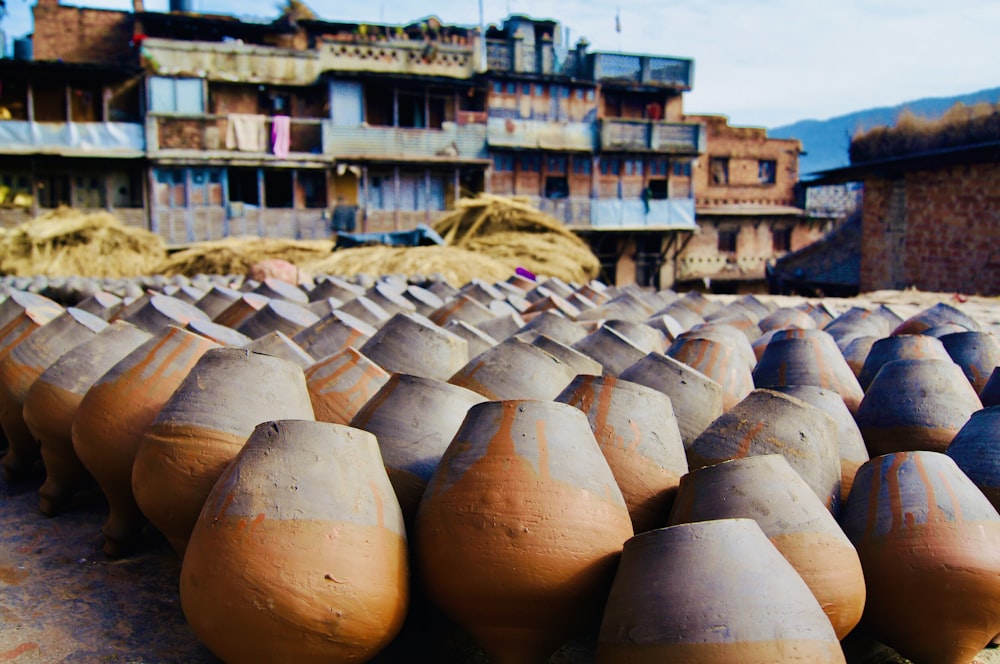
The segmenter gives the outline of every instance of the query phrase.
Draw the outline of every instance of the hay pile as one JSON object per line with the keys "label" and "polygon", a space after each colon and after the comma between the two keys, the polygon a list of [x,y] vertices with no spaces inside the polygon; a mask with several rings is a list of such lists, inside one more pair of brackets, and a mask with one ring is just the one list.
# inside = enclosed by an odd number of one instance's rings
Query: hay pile
{"label": "hay pile", "polygon": [[557,277],[569,283],[584,283],[596,277],[600,270],[600,263],[587,244],[556,219],[527,204],[524,200],[481,193],[477,198],[459,200],[455,210],[434,225],[434,229],[448,244],[486,256],[508,266],[512,271],[520,266],[539,276]]}
{"label": "hay pile", "polygon": [[362,274],[374,276],[396,274],[411,277],[418,275],[439,275],[452,285],[460,287],[473,279],[480,279],[492,282],[505,280],[513,274],[513,268],[489,257],[459,248],[443,246],[400,247],[371,246],[338,250],[324,260],[304,265],[304,269],[313,274],[330,274],[347,277]]}
{"label": "hay pile", "polygon": [[329,257],[334,243],[329,240],[299,240],[254,237],[233,237],[215,241],[200,242],[173,254],[156,266],[156,272],[166,275],[177,275],[194,276],[198,274],[246,274],[254,264],[267,259],[281,259],[293,264],[305,271],[312,271],[308,266]]}
{"label": "hay pile", "polygon": [[151,274],[166,256],[164,241],[157,235],[143,229],[125,226],[119,219],[108,213],[83,214],[68,207],[62,207],[21,224],[0,236],[0,273],[7,275],[63,277],[76,275],[112,278],[130,277]]}

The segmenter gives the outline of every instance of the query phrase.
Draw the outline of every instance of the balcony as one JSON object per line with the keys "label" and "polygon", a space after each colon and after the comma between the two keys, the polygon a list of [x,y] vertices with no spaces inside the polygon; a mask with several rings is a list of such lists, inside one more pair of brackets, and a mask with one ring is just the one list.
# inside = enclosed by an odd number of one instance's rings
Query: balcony
{"label": "balcony", "polygon": [[311,85],[325,71],[364,72],[430,76],[464,79],[471,77],[474,71],[473,48],[465,44],[397,40],[379,41],[323,41],[310,51],[242,44],[237,42],[204,42],[148,38],[142,42],[142,54],[154,74],[165,76],[200,76],[209,80],[264,84]]}
{"label": "balcony", "polygon": [[145,138],[142,124],[134,123],[102,122],[77,123],[71,122],[35,122],[6,120],[0,122],[0,154],[45,154],[69,157],[92,157],[135,158],[145,156]]}
{"label": "balcony", "polygon": [[[264,116],[248,116],[257,119],[254,124],[237,132],[230,116],[222,115],[187,116],[148,114],[147,119],[150,156],[157,157],[173,156],[206,158],[211,157],[232,159],[240,155],[257,160],[281,160],[275,153],[272,137],[272,118]],[[292,118],[290,122],[289,143],[287,160],[323,160],[323,144],[322,119],[304,119]]]}
{"label": "balcony", "polygon": [[628,151],[678,155],[696,155],[705,152],[705,132],[703,126],[699,124],[678,123],[644,120],[603,119],[600,125],[600,137],[601,149],[605,151]]}
{"label": "balcony", "polygon": [[596,199],[591,202],[590,219],[591,227],[598,230],[645,229],[653,230],[682,229],[696,229],[694,199],[678,199],[652,200],[648,202],[648,206],[641,201],[614,199]]}
{"label": "balcony", "polygon": [[581,122],[519,119],[508,117],[489,117],[486,126],[486,139],[491,148],[512,148],[572,151],[594,151],[594,127],[592,123]]}
{"label": "balcony", "polygon": [[331,120],[324,120],[322,127],[322,139],[325,156],[336,159],[363,158],[439,160],[443,161],[480,160],[486,158],[486,127],[481,124],[469,124],[461,125],[451,122],[444,122],[441,129],[431,129],[367,126],[350,127],[336,126]]}
{"label": "balcony", "polygon": [[693,70],[693,60],[687,59],[619,53],[596,52],[589,55],[588,59],[589,69],[587,73],[594,81],[606,84],[616,84],[664,87],[680,90],[690,90],[692,86]]}

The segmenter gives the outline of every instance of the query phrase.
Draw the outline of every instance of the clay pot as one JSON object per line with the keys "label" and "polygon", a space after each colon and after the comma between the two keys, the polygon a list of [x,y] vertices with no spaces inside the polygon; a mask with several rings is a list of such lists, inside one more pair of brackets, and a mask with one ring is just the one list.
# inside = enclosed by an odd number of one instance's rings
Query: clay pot
{"label": "clay pot", "polygon": [[270,302],[270,298],[262,295],[251,293],[244,293],[240,298],[233,302],[214,318],[213,322],[235,329],[237,329],[257,312]]}
{"label": "clay pot", "polygon": [[951,359],[961,368],[977,393],[982,390],[994,368],[1000,365],[1000,343],[993,334],[985,332],[975,332],[970,331],[943,335],[940,340]]}
{"label": "clay pot", "polygon": [[886,337],[896,325],[890,326],[889,320],[880,314],[878,310],[871,310],[860,307],[851,307],[821,329],[834,337],[839,347],[843,349],[852,341],[858,337],[867,336],[878,338]]}
{"label": "clay pot", "polygon": [[252,292],[265,296],[273,300],[281,300],[301,305],[305,305],[309,301],[306,293],[296,285],[283,280],[271,277],[267,277],[256,286]]}
{"label": "clay pot", "polygon": [[394,285],[383,282],[375,285],[366,291],[366,296],[381,307],[391,315],[398,313],[417,313],[417,309],[415,304],[402,295],[402,291],[406,288],[406,284],[402,284],[402,288],[398,288]]}
{"label": "clay pot", "polygon": [[348,425],[358,411],[390,379],[390,374],[354,348],[348,347],[341,351],[318,361],[306,369],[305,377],[315,416],[317,421]]}
{"label": "clay pot", "polygon": [[737,459],[693,471],[682,478],[669,521],[671,525],[717,519],[748,518],[756,522],[774,545],[805,581],[830,620],[838,639],[843,639],[860,621],[865,602],[865,582],[858,554],[831,514],[782,455],[770,454]]}
{"label": "clay pot", "polygon": [[858,426],[850,412],[837,392],[814,386],[785,386],[770,389],[802,400],[821,409],[833,418],[836,423],[838,432],[837,439],[841,470],[841,488],[840,493],[841,501],[846,500],[853,482],[854,475],[859,467],[869,460],[869,454]]}
{"label": "clay pot", "polygon": [[932,451],[899,452],[874,458],[860,468],[839,522],[859,553],[867,584],[867,601],[861,625],[869,634],[915,662],[970,662],[1000,631],[1000,516],[983,494],[949,457]]}
{"label": "clay pot", "polygon": [[629,510],[634,532],[639,533],[665,526],[680,479],[688,470],[683,444],[669,397],[652,388],[607,376],[591,375],[578,375],[554,400],[578,408],[586,414],[595,437],[614,475]]}
{"label": "clay pot", "polygon": [[779,329],[797,328],[802,329],[814,329],[817,327],[816,323],[808,313],[799,309],[788,307],[782,307],[762,318],[758,323],[759,329],[763,332]]}
{"label": "clay pot", "polygon": [[64,313],[64,308],[45,297],[20,291],[16,291],[0,304],[0,361],[13,349],[36,330]]}
{"label": "clay pot", "polygon": [[314,288],[309,292],[307,296],[310,301],[316,301],[332,297],[340,300],[345,303],[355,298],[364,294],[365,289],[359,286],[334,275],[325,275],[318,279]]}
{"label": "clay pot", "polygon": [[596,307],[582,312],[577,319],[583,321],[593,321],[605,319],[631,321],[639,324],[651,317],[656,312],[652,307],[637,296],[629,292],[625,292]]}
{"label": "clay pot", "polygon": [[544,662],[571,635],[597,622],[623,542],[633,535],[623,498],[582,412],[564,404],[542,401],[514,400],[482,403],[472,407],[429,482],[416,517],[416,557],[430,599],[477,640],[494,663]]}
{"label": "clay pot", "polygon": [[859,336],[854,338],[841,350],[844,357],[855,376],[859,376],[872,347],[880,338],[873,336]]}
{"label": "clay pot", "polygon": [[243,295],[239,291],[219,285],[215,285],[204,294],[194,305],[204,312],[209,318],[213,320],[241,297]]}
{"label": "clay pot", "polygon": [[237,331],[252,339],[257,339],[271,332],[279,331],[291,338],[301,331],[318,322],[320,317],[299,304],[279,299],[273,299],[236,327]]}
{"label": "clay pot", "polygon": [[677,525],[638,535],[626,542],[607,602],[598,640],[596,661],[601,664],[624,662],[696,662],[700,664],[765,664],[775,662],[845,662],[844,656],[832,626],[805,582],[751,519],[725,519]]}
{"label": "clay pot", "polygon": [[687,291],[677,302],[702,317],[709,315],[721,309],[722,305],[708,298],[704,295],[696,291]]}
{"label": "clay pot", "polygon": [[959,367],[949,360],[924,360],[904,359],[890,362],[884,365],[871,384],[855,416],[870,455],[875,456],[905,450],[929,450],[943,452],[960,429],[974,412],[983,408],[980,400]]}
{"label": "clay pot", "polygon": [[445,330],[419,314],[398,313],[381,327],[359,350],[390,373],[406,373],[445,381],[469,361],[468,342],[454,333]]}
{"label": "clay pot", "polygon": [[568,346],[544,334],[540,334],[529,340],[532,344],[569,366],[570,370],[576,374],[597,375],[603,373],[603,367],[599,362]]}
{"label": "clay pot", "polygon": [[475,325],[495,317],[493,312],[484,304],[469,295],[460,293],[453,298],[444,302],[444,304],[433,312],[427,318],[437,325],[442,327],[452,320],[460,320]]}
{"label": "clay pot", "polygon": [[572,368],[540,348],[515,336],[497,345],[474,358],[452,375],[446,382],[466,388],[492,400],[511,399],[529,399],[552,400],[576,376]]}
{"label": "clay pot", "polygon": [[575,321],[580,316],[582,309],[568,300],[555,294],[552,294],[542,299],[530,303],[523,313],[527,315],[539,313],[545,311],[553,312],[564,316]]}
{"label": "clay pot", "polygon": [[620,332],[607,324],[602,324],[600,327],[572,345],[574,349],[601,363],[605,375],[618,376],[624,371],[650,353],[659,351],[648,350]]}
{"label": "clay pot", "polygon": [[105,291],[99,291],[89,296],[75,305],[78,308],[106,320],[111,320],[120,310],[124,305],[122,298]]}
{"label": "clay pot", "polygon": [[128,311],[120,313],[119,318],[127,321],[148,332],[155,334],[170,325],[184,326],[194,320],[209,320],[208,315],[192,304],[178,298],[160,294],[153,294],[143,302],[141,307],[133,309],[129,307]]}
{"label": "clay pot", "polygon": [[74,451],[72,439],[72,426],[84,394],[110,369],[144,342],[151,338],[150,334],[127,322],[117,321],[64,354],[43,372],[30,387],[24,399],[23,412],[24,421],[32,435],[39,442],[41,457],[46,469],[46,480],[39,490],[40,497],[39,508],[42,513],[51,516],[61,511],[76,492],[95,482]]}
{"label": "clay pot", "polygon": [[5,478],[9,481],[21,481],[29,476],[36,461],[40,460],[39,444],[24,422],[23,411],[24,402],[30,388],[37,378],[62,355],[106,328],[108,323],[101,318],[75,308],[69,308],[63,313],[32,333],[20,343],[13,347],[0,362],[0,422],[9,446],[2,460]]}
{"label": "clay pot", "polygon": [[311,312],[322,318],[328,315],[333,311],[339,310],[345,303],[342,301],[335,298],[325,298],[327,299],[312,301],[305,307]]}
{"label": "clay pot", "polygon": [[945,452],[985,495],[996,508],[1000,510],[1000,406],[991,406],[975,412],[959,431],[949,445]]}
{"label": "clay pot", "polygon": [[570,347],[576,342],[585,337],[587,333],[581,325],[562,316],[549,312],[543,312],[533,318],[520,329],[519,333],[527,332],[546,335]]}
{"label": "clay pot", "polygon": [[377,438],[384,462],[407,524],[411,526],[425,488],[446,449],[471,407],[486,400],[483,396],[470,390],[433,379],[397,373],[392,375],[376,394],[363,405],[350,421],[350,425],[374,434]]}
{"label": "clay pot", "polygon": [[659,316],[666,315],[677,321],[686,330],[698,325],[706,322],[704,318],[682,304],[678,301],[656,312],[653,316]]}
{"label": "clay pot", "polygon": [[984,407],[1000,405],[1000,365],[993,370],[991,376],[984,385],[980,392],[980,397]]}
{"label": "clay pot", "polygon": [[670,398],[685,448],[717,418],[723,413],[722,388],[717,382],[685,364],[662,354],[650,353],[621,373],[619,378],[659,390]]}
{"label": "clay pot", "polygon": [[72,424],[71,432],[74,451],[91,475],[96,479],[108,501],[110,514],[103,528],[105,539],[104,552],[111,557],[122,556],[134,548],[145,520],[134,498],[131,481],[133,463],[141,436],[201,356],[209,349],[219,347],[215,343],[197,334],[172,326],[145,342],[112,367],[83,396]]}
{"label": "clay pot", "polygon": [[750,340],[742,330],[727,323],[721,322],[707,322],[696,326],[678,336],[678,338],[700,338],[713,340],[731,346],[735,355],[743,359],[749,371],[753,370],[758,360]]}
{"label": "clay pot", "polygon": [[858,380],[831,337],[823,331],[809,330],[806,337],[785,336],[791,331],[785,330],[774,336],[765,349],[752,374],[754,385],[759,388],[766,388],[793,385],[812,385],[838,391],[851,413],[856,412],[864,395]]}
{"label": "clay pot", "polygon": [[166,537],[176,551],[182,555],[195,522],[209,492],[225,468],[234,458],[256,425],[264,421],[283,419],[315,419],[302,368],[286,360],[241,349],[215,348],[204,353],[141,437],[132,469],[132,488],[136,501],[143,513]]}
{"label": "clay pot", "polygon": [[953,323],[972,331],[980,331],[980,326],[973,318],[956,308],[942,302],[936,304],[921,311],[900,323],[892,332],[893,335],[906,334],[920,334],[932,328],[941,326],[946,324]]}
{"label": "clay pot", "polygon": [[315,362],[315,358],[301,348],[291,339],[281,331],[273,331],[262,336],[243,346],[243,349],[256,353],[269,355],[295,363],[304,369],[310,366]]}
{"label": "clay pot", "polygon": [[446,324],[443,329],[465,339],[468,345],[468,357],[473,358],[498,344],[498,340],[474,326],[459,320],[453,320]]}
{"label": "clay pot", "polygon": [[358,318],[341,311],[334,310],[312,325],[300,331],[291,339],[305,351],[315,358],[322,358],[340,351],[348,347],[359,348],[377,332],[376,328]]}
{"label": "clay pot", "polygon": [[723,411],[727,411],[748,395],[755,388],[751,371],[752,367],[734,344],[690,333],[685,333],[678,337],[667,350],[666,354],[690,366],[718,383],[722,389]]}
{"label": "clay pot", "polygon": [[734,459],[765,454],[782,454],[816,494],[824,506],[835,514],[839,508],[841,475],[836,423],[826,412],[804,401],[771,390],[757,389],[732,409],[715,420],[687,449],[688,462],[692,470]]}
{"label": "clay pot", "polygon": [[417,285],[409,285],[399,294],[414,305],[416,312],[424,316],[428,316],[435,310],[442,306],[444,302],[438,295],[427,289]]}
{"label": "clay pot", "polygon": [[498,341],[502,341],[512,336],[517,333],[525,326],[526,322],[519,312],[509,314],[495,317],[477,324],[476,328]]}
{"label": "clay pot", "polygon": [[223,346],[241,347],[251,343],[252,339],[226,326],[209,321],[199,320],[193,320],[183,327],[188,330],[202,335]]}
{"label": "clay pot", "polygon": [[[492,301],[504,299],[503,293],[498,290],[495,286],[481,279],[472,279],[459,289],[459,295],[469,297],[484,305],[489,305]],[[561,292],[565,294],[569,293],[565,291]]]}
{"label": "clay pot", "polygon": [[659,315],[655,315],[645,321],[645,324],[661,332],[670,343],[687,329],[679,322],[671,316],[664,314]]}
{"label": "clay pot", "polygon": [[917,334],[905,334],[886,337],[875,342],[871,348],[858,375],[858,379],[863,389],[867,390],[880,369],[888,362],[901,359],[926,359],[947,360],[951,359],[941,341],[933,336]]}
{"label": "clay pot", "polygon": [[408,565],[402,516],[381,461],[376,440],[371,434],[340,425],[306,421],[278,421],[261,423],[210,493],[192,534],[180,574],[180,596],[184,614],[199,639],[224,661],[367,662],[391,641],[402,625],[408,603]]}

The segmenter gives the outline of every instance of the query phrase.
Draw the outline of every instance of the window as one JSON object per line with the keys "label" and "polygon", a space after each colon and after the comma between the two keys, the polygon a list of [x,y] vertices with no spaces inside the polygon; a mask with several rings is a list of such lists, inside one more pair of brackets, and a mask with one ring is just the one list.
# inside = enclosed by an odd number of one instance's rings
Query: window
{"label": "window", "polygon": [[791,251],[791,228],[786,227],[782,228],[774,228],[772,231],[772,248],[775,253],[786,252]]}
{"label": "window", "polygon": [[554,177],[545,177],[545,197],[552,199],[563,199],[569,197],[569,190],[567,178],[564,176],[558,176]]}
{"label": "window", "polygon": [[583,100],[584,96],[584,92],[583,89],[578,88],[574,90],[574,95],[577,100]]}
{"label": "window", "polygon": [[737,243],[738,229],[718,229],[718,239],[717,248],[720,253],[735,253],[737,249]]}
{"label": "window", "polygon": [[515,83],[511,82],[508,82],[506,88],[507,94],[512,95],[516,94],[516,87]]}
{"label": "window", "polygon": [[[673,175],[680,177],[691,177],[691,161],[675,161],[673,164]],[[728,174],[728,165],[725,170]],[[666,174],[666,170],[664,170],[664,174]]]}
{"label": "window", "polygon": [[203,84],[201,79],[153,77],[149,79],[150,110],[154,112],[173,113],[202,114],[204,110]]}
{"label": "window", "polygon": [[496,94],[502,94],[503,90],[503,86],[502,83],[498,82],[494,82],[493,85],[493,92]]}
{"label": "window", "polygon": [[541,160],[540,155],[534,154],[521,154],[519,161],[519,168],[521,172],[540,172]]}
{"label": "window", "polygon": [[546,169],[548,174],[559,175],[564,175],[566,172],[566,157],[561,155],[553,155],[547,157],[546,164]]}
{"label": "window", "polygon": [[776,160],[758,160],[758,179],[760,184],[775,184],[776,180]]}
{"label": "window", "polygon": [[709,162],[710,174],[710,183],[716,185],[724,185],[729,183],[729,157],[712,157]]}
{"label": "window", "polygon": [[586,101],[590,102],[594,101],[595,97],[595,93],[593,89],[589,89],[591,90],[587,90],[586,97]]}
{"label": "window", "polygon": [[326,173],[323,171],[301,170],[297,173],[299,185],[302,189],[305,207],[310,208],[326,208],[327,202]]}
{"label": "window", "polygon": [[668,189],[667,180],[664,178],[655,178],[648,181],[648,187],[651,199],[658,200],[664,200],[668,198]]}
{"label": "window", "polygon": [[493,156],[494,168],[495,172],[512,172],[514,169],[514,160],[513,155],[507,154],[497,154]]}
{"label": "window", "polygon": [[620,160],[616,158],[609,158],[605,159],[602,159],[600,163],[600,171],[602,175],[609,175],[618,176],[620,171]]}
{"label": "window", "polygon": [[534,88],[534,92],[535,96],[540,97],[544,96],[545,87],[541,84],[535,84]]}
{"label": "window", "polygon": [[573,173],[577,175],[590,175],[592,171],[592,162],[590,157],[586,156],[573,156],[572,161]]}
{"label": "window", "polygon": [[522,95],[526,96],[530,96],[531,94],[531,89],[532,85],[526,83],[522,85]]}

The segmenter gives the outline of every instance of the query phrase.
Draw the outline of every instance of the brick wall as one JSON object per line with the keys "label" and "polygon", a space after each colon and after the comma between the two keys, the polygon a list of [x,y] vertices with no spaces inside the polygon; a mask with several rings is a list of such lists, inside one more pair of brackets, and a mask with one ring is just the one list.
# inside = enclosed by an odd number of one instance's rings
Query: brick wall
{"label": "brick wall", "polygon": [[913,287],[927,291],[977,293],[987,295],[1000,294],[1000,163],[957,165],[911,172],[898,179],[868,178],[864,187],[861,275],[861,291]]}
{"label": "brick wall", "polygon": [[129,42],[133,35],[134,15],[129,12],[83,8],[59,5],[57,0],[39,0],[34,9],[33,59],[47,61],[62,60],[66,62],[95,62],[116,64],[130,62],[134,59]]}

